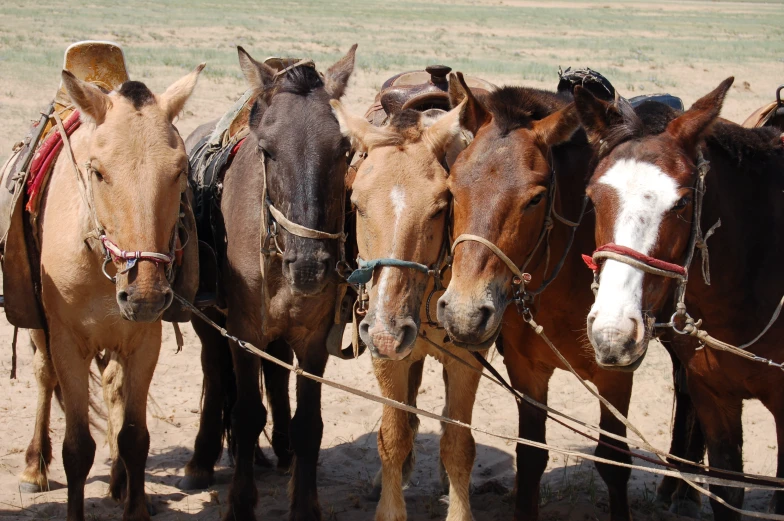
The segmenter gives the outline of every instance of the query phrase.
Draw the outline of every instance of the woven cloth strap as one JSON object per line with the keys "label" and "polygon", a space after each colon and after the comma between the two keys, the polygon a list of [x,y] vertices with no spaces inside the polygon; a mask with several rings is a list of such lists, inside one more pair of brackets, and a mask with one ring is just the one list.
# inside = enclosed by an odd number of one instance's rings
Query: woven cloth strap
{"label": "woven cloth strap", "polygon": [[294,235],[301,237],[313,239],[337,239],[345,242],[346,236],[344,232],[334,233],[329,233],[305,227],[288,220],[280,211],[275,208],[272,204],[268,203],[268,208],[277,223],[281,225],[286,230]]}
{"label": "woven cloth strap", "polygon": [[171,256],[167,254],[163,254],[155,252],[141,251],[125,251],[120,248],[105,235],[101,235],[99,238],[104,247],[111,255],[115,260],[119,259],[128,261],[131,260],[147,260],[157,263],[170,264],[173,260]]}
{"label": "woven cloth strap", "polygon": [[426,274],[430,273],[430,267],[413,261],[407,261],[391,258],[382,258],[366,261],[360,258],[357,258],[358,269],[354,270],[347,279],[347,282],[354,284],[367,284],[372,278],[375,267],[393,267],[416,270]]}
{"label": "woven cloth strap", "polygon": [[593,254],[592,259],[596,266],[600,261],[608,259],[626,264],[651,274],[682,280],[687,280],[687,270],[682,266],[657,259],[641,253],[628,247],[619,245],[613,243],[609,243],[598,248]]}
{"label": "woven cloth strap", "polygon": [[518,277],[522,280],[524,277],[522,272],[512,260],[507,256],[493,243],[479,236],[468,234],[461,234],[454,242],[452,246],[452,251],[454,255],[455,247],[462,242],[470,241],[482,244],[492,251],[495,255],[503,261],[514,275]]}

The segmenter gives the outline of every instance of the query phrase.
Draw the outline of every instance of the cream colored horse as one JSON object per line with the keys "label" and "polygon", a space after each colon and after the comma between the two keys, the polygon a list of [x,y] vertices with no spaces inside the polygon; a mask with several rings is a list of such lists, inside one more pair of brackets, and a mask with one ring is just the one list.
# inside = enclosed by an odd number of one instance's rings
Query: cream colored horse
{"label": "cream colored horse", "polygon": [[99,235],[123,250],[148,252],[172,258],[179,243],[174,239],[182,192],[186,189],[188,164],[183,142],[172,123],[194,88],[203,64],[156,97],[142,83],[129,81],[109,94],[63,70],[63,85],[81,115],[82,124],[70,138],[74,161],[69,158],[67,147],[59,154],[44,198],[37,232],[41,240],[41,292],[48,331],[30,332],[38,350],[34,364],[39,382],[39,408],[35,436],[48,437],[48,410],[54,386],[60,384],[67,423],[62,456],[68,483],[67,521],[83,521],[85,480],[93,462],[96,446],[89,429],[89,366],[94,356],[104,350],[109,363],[102,376],[108,411],[108,437],[113,461],[110,479],[110,495],[125,502],[124,521],[149,520],[144,491],[145,464],[150,442],[146,422],[146,399],[161,345],[161,316],[174,297],[166,276],[169,263],[154,255],[135,263],[118,254],[107,266],[108,275],[116,275],[116,285],[101,273],[104,257]]}
{"label": "cream colored horse", "polygon": [[[424,113],[405,111],[392,117],[389,125],[378,128],[350,114],[337,102],[332,103],[344,134],[352,138],[355,147],[368,152],[351,186],[351,200],[357,211],[357,238],[360,257],[367,261],[380,258],[413,261],[432,268],[442,261],[450,240],[446,231],[450,198],[447,183],[448,174],[442,163],[447,158],[452,160],[466,144],[461,125],[464,104],[436,119],[431,111]],[[415,405],[425,357],[431,355],[444,365],[446,392],[444,415],[470,424],[480,375],[421,338],[423,334],[471,366],[481,367],[470,354],[443,343],[445,335],[429,323],[426,310],[427,299],[434,287],[434,278],[411,268],[376,267],[370,286],[368,312],[359,327],[361,336],[373,355],[374,370],[383,396]],[[414,440],[419,421],[416,416],[385,406],[378,436],[382,486],[376,521],[402,521],[407,519],[402,487],[413,469]],[[449,482],[448,521],[471,521],[472,517],[469,498],[470,477],[475,455],[475,443],[469,430],[446,424],[443,428],[440,456]],[[434,318],[437,297],[433,297],[430,317]]]}

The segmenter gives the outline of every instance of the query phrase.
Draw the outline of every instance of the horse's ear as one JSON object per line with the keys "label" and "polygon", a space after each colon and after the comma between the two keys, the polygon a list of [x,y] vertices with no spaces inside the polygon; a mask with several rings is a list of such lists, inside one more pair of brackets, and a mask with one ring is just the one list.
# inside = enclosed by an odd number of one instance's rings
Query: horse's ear
{"label": "horse's ear", "polygon": [[96,125],[100,125],[105,119],[106,114],[112,105],[110,97],[94,85],[77,79],[70,71],[62,70],[62,82],[70,98],[79,110],[82,119],[92,120]]}
{"label": "horse's ear", "polygon": [[363,118],[351,114],[340,101],[334,99],[329,101],[340,126],[341,133],[351,140],[353,149],[366,152],[372,148],[402,142],[402,138],[393,132],[385,128],[376,127]]}
{"label": "horse's ear", "polygon": [[595,145],[604,139],[609,133],[612,126],[622,122],[622,117],[620,113],[613,104],[597,98],[588,90],[577,84],[574,89],[574,98],[578,116],[590,143]]}
{"label": "horse's ear", "polygon": [[490,118],[490,113],[476,97],[466,83],[462,73],[459,72],[450,74],[449,81],[449,93],[451,106],[455,107],[465,101],[460,117],[460,126],[475,135],[479,128],[487,122]]}
{"label": "horse's ear", "polygon": [[666,132],[672,136],[688,151],[694,151],[701,137],[719,115],[726,95],[734,81],[734,77],[728,77],[715,89],[695,102],[689,110],[668,124]]}
{"label": "horse's ear", "polygon": [[355,54],[358,44],[354,44],[345,56],[339,60],[326,71],[325,78],[325,88],[332,99],[340,99],[343,95],[349,79],[354,69],[355,59]]}
{"label": "horse's ear", "polygon": [[173,121],[179,114],[196,86],[199,75],[206,65],[206,63],[201,63],[190,73],[173,83],[159,98],[159,103],[167,115],[170,121]]}
{"label": "horse's ear", "polygon": [[550,147],[568,141],[574,133],[580,127],[580,122],[575,104],[571,103],[566,107],[540,120],[534,122],[533,128],[537,141],[543,145]]}
{"label": "horse's ear", "polygon": [[240,67],[250,87],[255,91],[261,90],[274,79],[275,71],[270,67],[263,63],[259,62],[254,59],[245,51],[243,47],[239,46],[237,48]]}
{"label": "horse's ear", "polygon": [[467,100],[465,100],[456,107],[448,112],[425,130],[422,137],[423,140],[434,155],[440,159],[443,158],[449,148],[462,129],[461,120],[464,113]]}

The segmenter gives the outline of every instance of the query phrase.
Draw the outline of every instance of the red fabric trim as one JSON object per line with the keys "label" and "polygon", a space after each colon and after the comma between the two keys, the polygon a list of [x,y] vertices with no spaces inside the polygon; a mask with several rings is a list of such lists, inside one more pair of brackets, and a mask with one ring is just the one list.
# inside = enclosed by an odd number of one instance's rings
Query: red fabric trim
{"label": "red fabric trim", "polygon": [[[58,130],[55,126],[53,131],[39,147],[35,154],[30,167],[30,174],[27,184],[27,188],[28,202],[26,208],[27,211],[32,211],[37,203],[37,197],[41,191],[48,174],[53,164],[63,147],[62,139]],[[67,135],[70,136],[80,126],[79,111],[74,111],[63,124]]]}
{"label": "red fabric trim", "polygon": [[686,269],[682,266],[657,259],[641,253],[630,248],[612,243],[609,243],[596,249],[594,253],[603,251],[612,252],[632,258],[655,268],[680,274],[685,278],[687,275]]}
{"label": "red fabric trim", "polygon": [[597,272],[599,268],[598,264],[594,263],[593,260],[592,256],[584,254],[581,255],[582,259],[588,268],[595,272]]}
{"label": "red fabric trim", "polygon": [[247,138],[243,138],[238,142],[235,145],[232,149],[231,153],[230,154],[231,157],[235,156],[236,154],[239,150],[241,146]]}

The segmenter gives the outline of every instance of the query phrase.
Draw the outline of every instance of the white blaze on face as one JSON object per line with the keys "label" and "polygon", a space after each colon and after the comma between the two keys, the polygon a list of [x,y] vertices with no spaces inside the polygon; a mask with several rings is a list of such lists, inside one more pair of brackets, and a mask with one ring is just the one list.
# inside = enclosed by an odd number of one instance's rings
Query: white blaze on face
{"label": "white blaze on face", "polygon": [[[394,222],[392,225],[392,236],[391,247],[389,255],[393,256],[394,250],[396,245],[397,233],[400,221],[406,206],[406,195],[404,189],[401,185],[395,185],[390,193],[390,200],[394,215]],[[384,269],[380,278],[377,297],[386,304],[387,299],[386,290],[390,273],[390,269]]]}
{"label": "white blaze on face", "polygon": [[[613,243],[625,246],[644,254],[649,255],[657,240],[661,223],[666,212],[670,210],[679,198],[676,182],[654,164],[625,159],[617,162],[600,178],[599,183],[614,188],[619,205],[618,214],[615,222]],[[595,319],[593,326],[594,332],[604,328],[611,328],[630,335],[634,330],[635,322],[642,323],[642,310],[643,272],[628,265],[607,259],[602,270],[599,291],[589,316]],[[643,331],[637,331],[637,340],[642,340]]]}

